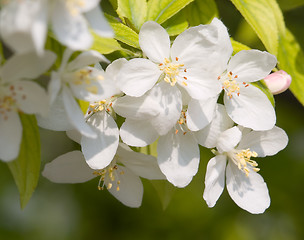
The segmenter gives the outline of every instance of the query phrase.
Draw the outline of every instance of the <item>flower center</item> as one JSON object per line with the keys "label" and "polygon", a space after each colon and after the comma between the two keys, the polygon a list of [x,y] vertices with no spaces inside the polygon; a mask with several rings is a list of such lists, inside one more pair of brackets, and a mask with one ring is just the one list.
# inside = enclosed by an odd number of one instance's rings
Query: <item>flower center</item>
{"label": "flower center", "polygon": [[228,155],[233,162],[237,165],[239,169],[245,173],[248,178],[250,171],[251,166],[255,172],[257,172],[261,169],[257,168],[258,165],[256,161],[249,159],[252,157],[257,157],[258,155],[256,152],[252,151],[251,152],[249,148],[245,150],[235,150],[228,154]]}
{"label": "flower center", "polygon": [[179,120],[177,122],[178,125],[174,128],[176,129],[175,132],[176,135],[179,131],[180,129],[183,133],[184,136],[188,131],[188,128],[186,124],[187,123],[186,114],[186,110],[182,110],[181,113]]}
{"label": "flower center", "polygon": [[72,79],[72,83],[76,85],[86,85],[86,90],[91,93],[93,94],[97,94],[98,92],[98,87],[95,85],[93,84],[99,81],[104,79],[103,75],[95,74],[92,69],[81,69],[77,71],[73,73]]}
{"label": "flower center", "polygon": [[5,86],[0,89],[0,116],[3,117],[4,120],[8,120],[8,116],[7,113],[13,111],[18,111],[17,102],[17,97],[16,99],[17,94],[16,90],[19,92],[18,95],[21,94],[22,101],[26,99],[26,94],[22,94],[22,91],[23,89],[20,85],[17,90],[16,87],[13,85],[9,85],[11,86]]}
{"label": "flower center", "polygon": [[119,185],[120,185],[119,175],[123,175],[124,173],[124,171],[120,171],[118,170],[118,166],[115,161],[114,163],[112,163],[107,167],[103,169],[94,171],[93,174],[100,177],[98,185],[98,190],[103,190],[105,186],[108,190],[112,188],[114,183],[115,185],[116,183],[116,190],[119,191],[120,189]]}
{"label": "flower center", "polygon": [[[218,80],[220,80],[222,84],[222,89],[224,89],[230,99],[232,98],[232,94],[236,93],[238,97],[240,94],[240,89],[239,84],[236,80],[238,77],[238,75],[233,75],[233,74],[230,70],[230,72],[222,74],[221,76],[218,76]],[[249,86],[248,84],[244,83],[245,87]]]}
{"label": "flower center", "polygon": [[[173,62],[167,58],[165,58],[164,62],[160,64],[159,65],[159,69],[164,72],[165,76],[164,77],[164,81],[168,83],[170,83],[171,86],[173,86],[176,84],[177,80],[177,75],[178,77],[181,71],[187,72],[188,71],[184,68],[184,64],[178,63],[178,59],[179,60],[176,56],[175,62]],[[185,86],[187,86],[187,85],[186,81],[184,81],[181,83]],[[182,77],[185,79],[183,80],[187,80],[187,78],[186,77]]]}
{"label": "flower center", "polygon": [[89,107],[88,112],[87,114],[89,118],[92,114],[93,114],[97,112],[105,110],[108,113],[113,116],[115,113],[113,107],[113,103],[117,98],[117,96],[111,96],[113,97],[96,102],[90,104]]}
{"label": "flower center", "polygon": [[85,0],[65,0],[66,4],[67,7],[72,16],[74,16],[78,15],[80,11],[78,10],[84,7],[85,5]]}

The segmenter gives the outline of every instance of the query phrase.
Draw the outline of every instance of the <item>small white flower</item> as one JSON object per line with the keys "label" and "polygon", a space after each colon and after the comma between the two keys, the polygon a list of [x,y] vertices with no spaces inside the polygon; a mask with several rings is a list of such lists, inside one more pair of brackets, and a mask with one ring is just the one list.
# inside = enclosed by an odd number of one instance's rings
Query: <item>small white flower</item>
{"label": "small white flower", "polygon": [[[96,133],[85,122],[83,114],[74,97],[89,102],[107,98],[119,92],[110,74],[106,74],[101,67],[91,67],[87,65],[98,64],[99,61],[105,61],[105,59],[102,55],[95,51],[87,51],[80,54],[75,59],[68,63],[68,61],[72,53],[68,48],[64,53],[61,66],[57,72],[52,72],[51,79],[48,88],[50,98],[51,108],[49,116],[43,119],[39,117],[39,126],[53,130],[67,130],[75,128],[83,135],[90,137],[96,137]],[[63,118],[66,121],[62,121]]]}
{"label": "small white flower", "polygon": [[220,30],[219,32],[220,36],[218,37],[219,41],[214,53],[208,57],[209,62],[202,66],[206,72],[202,75],[206,78],[213,79],[213,84],[220,85],[224,91],[224,103],[228,114],[233,121],[243,126],[257,130],[268,130],[272,128],[276,122],[276,118],[274,109],[267,97],[261,90],[249,83],[264,79],[276,65],[277,61],[276,57],[266,52],[255,50],[243,50],[232,56],[231,55],[233,51],[230,39],[226,28],[221,21],[217,21]]}
{"label": "small white flower", "polygon": [[270,198],[266,184],[263,179],[258,173],[257,162],[251,159],[253,157],[262,157],[275,155],[278,152],[286,147],[288,140],[286,133],[281,129],[276,126],[270,130],[264,131],[253,131],[249,129],[240,127],[233,127],[226,130],[222,131],[224,125],[228,126],[231,123],[219,123],[226,118],[223,111],[218,117],[217,121],[213,121],[207,131],[210,135],[205,137],[201,136],[200,142],[211,147],[216,147],[218,151],[212,150],[217,155],[209,161],[205,178],[205,188],[203,196],[209,207],[213,207],[224,189],[225,181],[225,176],[228,193],[238,206],[254,214],[262,213],[270,206]]}
{"label": "small white flower", "polygon": [[47,96],[45,90],[37,84],[28,80],[36,78],[49,69],[56,57],[52,52],[46,51],[41,57],[33,53],[15,55],[6,61],[4,65],[0,67],[0,149],[0,158],[4,161],[9,161],[13,160],[18,156],[22,135],[22,126],[18,114],[19,112],[29,114],[40,114],[45,115],[48,110],[48,105]]}
{"label": "small white flower", "polygon": [[139,177],[147,178],[151,180],[156,179],[166,179],[159,169],[155,158],[151,156],[134,152],[127,146],[123,144],[120,144],[116,155],[111,163],[106,168],[98,170],[90,169],[86,163],[82,154],[80,151],[74,151],[60,156],[51,162],[45,165],[42,175],[52,181],[58,183],[80,183],[88,181],[96,177],[99,177],[98,189],[102,189],[106,188],[114,197],[127,206],[132,207],[138,207],[141,205],[143,194],[143,186]]}

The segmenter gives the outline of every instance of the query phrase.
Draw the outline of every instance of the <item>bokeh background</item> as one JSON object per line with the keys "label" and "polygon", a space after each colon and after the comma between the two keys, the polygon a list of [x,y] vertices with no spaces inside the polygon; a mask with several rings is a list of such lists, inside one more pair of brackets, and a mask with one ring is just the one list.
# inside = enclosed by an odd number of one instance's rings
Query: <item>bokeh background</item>
{"label": "bokeh background", "polygon": [[[270,207],[263,215],[252,215],[237,207],[225,190],[214,208],[209,209],[203,199],[204,179],[207,161],[213,156],[210,151],[202,149],[200,168],[190,185],[183,189],[170,190],[167,197],[171,197],[170,203],[165,209],[152,183],[143,179],[145,190],[142,206],[138,209],[133,209],[126,207],[119,202],[106,191],[97,191],[98,178],[87,183],[70,185],[52,183],[41,176],[38,187],[29,203],[24,210],[20,210],[18,192],[6,164],[0,162],[0,239],[62,240],[71,239],[75,240],[82,239],[179,239],[252,240],[260,239],[275,240],[289,240],[304,239],[304,107],[288,92],[275,96],[277,117],[277,125],[285,130],[289,137],[289,143],[286,149],[275,156],[258,159],[261,174],[264,178],[268,186],[272,202]],[[221,18],[227,26],[232,37],[241,42],[253,48],[264,49],[255,34],[230,2],[225,0],[218,0],[217,3]],[[41,130],[42,150],[42,166],[56,157],[78,147],[64,133]],[[290,5],[288,0],[278,1],[284,10],[284,15],[287,27],[292,31],[304,50],[304,7],[289,9]]]}

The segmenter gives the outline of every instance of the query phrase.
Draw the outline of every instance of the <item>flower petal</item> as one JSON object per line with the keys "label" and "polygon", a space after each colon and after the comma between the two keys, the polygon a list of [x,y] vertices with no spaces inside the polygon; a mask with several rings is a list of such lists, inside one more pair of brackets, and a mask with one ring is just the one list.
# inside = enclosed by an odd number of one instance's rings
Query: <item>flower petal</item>
{"label": "flower petal", "polygon": [[193,99],[189,102],[188,107],[186,114],[187,124],[188,128],[192,131],[197,131],[202,129],[208,125],[211,121],[213,118],[215,111],[216,107],[217,97],[213,97],[206,100],[197,100]]}
{"label": "flower petal", "polygon": [[141,153],[135,152],[129,148],[126,144],[120,143],[117,152],[116,156],[119,162],[120,162],[126,167],[132,171],[132,172],[141,177],[152,180],[157,179],[166,179],[166,178],[160,170],[159,166],[158,165],[157,160],[155,157]]}
{"label": "flower petal", "polygon": [[187,132],[187,134],[183,134],[183,133],[179,126],[176,127],[179,131],[175,134],[175,129],[173,129],[166,135],[159,138],[157,149],[158,157],[158,163],[161,170],[172,184],[177,187],[184,187],[188,185],[198,170],[200,154],[197,142],[196,141],[191,132]]}
{"label": "flower petal", "polygon": [[213,207],[222,193],[225,185],[225,171],[227,160],[226,156],[224,155],[218,155],[214,157],[208,162],[205,179],[205,188],[204,192],[203,197],[209,207]]}
{"label": "flower petal", "polygon": [[80,145],[81,143],[81,137],[82,137],[81,135],[77,130],[74,129],[66,131],[66,135],[72,140]]}
{"label": "flower petal", "polygon": [[73,151],[62,155],[58,157],[49,163],[46,164],[42,173],[42,175],[51,181],[57,183],[80,183],[88,181],[92,179],[97,176],[93,175],[94,170],[90,169],[86,163],[82,153],[79,151]]}
{"label": "flower petal", "polygon": [[183,77],[181,76],[177,77],[179,85],[185,89],[193,99],[204,99],[214,97],[219,94],[222,90],[222,86],[221,85],[216,79],[217,78],[201,69],[193,68],[189,68],[191,69],[187,69],[187,72],[183,72]]}
{"label": "flower petal", "polygon": [[224,105],[218,104],[217,103],[214,115],[214,119],[212,121],[208,126],[201,130],[194,133],[197,140],[199,144],[205,147],[210,148],[214,148],[221,133],[233,126],[233,122],[226,113]]}
{"label": "flower petal", "polygon": [[144,120],[139,121],[141,120],[126,119],[120,129],[120,136],[123,142],[131,146],[143,147],[148,145],[154,142],[158,137],[159,136],[157,132],[154,128],[148,121]]}
{"label": "flower petal", "polygon": [[[126,96],[118,98],[114,103],[113,101],[113,108],[115,112],[122,116],[126,118],[130,118],[134,120],[146,120],[158,115],[160,111],[159,110],[157,104],[157,103],[153,97],[154,96],[150,94],[151,91],[146,94],[140,97],[134,97]],[[155,91],[152,88],[153,92]]]}
{"label": "flower petal", "polygon": [[252,170],[247,177],[245,173],[239,170],[237,166],[233,163],[229,162],[226,169],[226,179],[227,189],[229,194],[236,204],[241,208],[251,213],[256,214],[262,213],[269,207],[270,203],[270,199],[267,186],[262,177],[257,173]]}
{"label": "flower petal", "polygon": [[248,87],[240,86],[240,92],[239,96],[235,95],[230,98],[225,93],[224,100],[225,106],[228,114],[233,121],[245,127],[251,128],[256,131],[263,130],[267,130],[272,129],[276,121],[276,117],[274,109],[266,95],[262,91],[256,87],[249,85]]}
{"label": "flower petal", "polygon": [[177,87],[173,87],[169,84],[163,81],[155,86],[148,94],[157,102],[155,106],[159,109],[159,114],[150,120],[150,122],[155,129],[159,135],[165,135],[175,125],[179,118],[181,113],[182,107],[182,98],[181,93]]}
{"label": "flower petal", "polygon": [[238,127],[235,126],[229,129],[228,129],[220,134],[218,139],[217,142],[217,146],[216,144],[217,149],[220,153],[227,152],[228,152],[235,148],[236,145],[240,142],[242,135],[242,133]]}
{"label": "flower petal", "polygon": [[85,121],[84,116],[79,106],[72,95],[69,89],[65,86],[64,85],[62,92],[62,96],[64,105],[69,121],[82,135],[93,138],[97,136],[97,135],[92,129]]}
{"label": "flower petal", "polygon": [[260,80],[266,77],[276,65],[277,61],[275,56],[264,51],[264,52],[257,50],[243,50],[234,55],[229,62],[227,69],[227,72],[231,72],[238,76],[236,81],[243,82],[252,82]]}
{"label": "flower petal", "polygon": [[51,78],[48,85],[48,95],[50,100],[50,105],[52,105],[58,96],[59,92],[61,88],[61,78],[59,73],[57,72],[52,71],[51,74]]}
{"label": "flower petal", "polygon": [[87,51],[83,52],[77,56],[74,60],[67,64],[66,70],[70,72],[75,71],[82,68],[89,66],[87,65],[92,65],[105,60],[105,57],[101,54],[99,52],[92,50]]}
{"label": "flower petal", "polygon": [[258,155],[258,157],[262,157],[275,155],[276,154],[287,146],[288,141],[288,137],[284,130],[276,126],[270,130],[266,131],[252,131],[249,133],[243,136],[238,147],[238,149],[245,149],[250,148],[251,151],[255,151]]}
{"label": "flower petal", "polygon": [[93,9],[85,13],[86,18],[89,22],[91,27],[96,33],[102,37],[114,38],[114,33],[112,28],[110,26],[103,14],[99,5]]}
{"label": "flower petal", "polygon": [[44,89],[37,84],[37,83],[29,81],[15,81],[12,86],[14,86],[15,91],[16,95],[16,101],[18,105],[19,109],[28,114],[40,114],[45,117],[47,113],[49,108],[48,99],[47,95]]}
{"label": "flower petal", "polygon": [[147,57],[152,61],[156,63],[162,63],[166,57],[169,59],[170,55],[170,41],[169,36],[165,29],[160,25],[157,23],[152,21],[148,21],[143,24],[140,30],[139,35],[139,44],[142,50]]}
{"label": "flower petal", "polygon": [[38,126],[47,129],[55,131],[66,131],[74,128],[69,119],[63,103],[62,94],[59,94],[52,105],[49,108],[48,115],[44,117],[40,116],[41,115],[36,115]]}
{"label": "flower petal", "polygon": [[86,160],[88,165],[93,169],[102,169],[106,167],[110,164],[116,153],[119,141],[119,132],[116,123],[111,116],[104,111],[98,112],[93,114],[88,120],[88,122],[97,133],[97,138],[93,138],[84,136],[82,137],[81,142],[82,151]]}
{"label": "flower petal", "polygon": [[[141,181],[139,177],[134,174],[131,170],[122,166],[118,166],[118,167],[117,171],[122,172],[124,174],[120,174],[119,177],[120,184],[118,185],[117,182],[112,182],[112,186],[108,191],[116,198],[126,206],[135,208],[140,207],[142,201],[143,193],[143,186]],[[119,186],[119,190],[117,191],[117,186]]]}
{"label": "flower petal", "polygon": [[[30,53],[22,54],[18,55],[14,55],[6,61],[2,68],[1,74],[3,82],[8,82],[17,80],[26,79],[35,79],[43,73],[47,71],[55,61],[56,56],[53,52],[49,51],[45,51],[44,55],[39,56],[32,52]],[[15,70],[18,69],[18,71]]]}
{"label": "flower petal", "polygon": [[84,50],[88,49],[91,45],[93,41],[92,37],[88,29],[87,22],[83,16],[79,14],[73,14],[67,7],[63,1],[56,1],[53,6],[52,18],[51,18],[53,30],[59,41],[64,45],[74,50]]}
{"label": "flower petal", "polygon": [[120,90],[130,96],[139,97],[141,96],[153,87],[159,78],[162,73],[156,64],[147,59],[142,59],[136,58],[131,60],[122,67],[117,77],[116,83]]}
{"label": "flower petal", "polygon": [[22,138],[22,125],[18,115],[15,111],[9,111],[11,112],[6,112],[4,117],[0,112],[0,133],[1,131],[0,138],[0,159],[7,162],[13,160],[18,157]]}

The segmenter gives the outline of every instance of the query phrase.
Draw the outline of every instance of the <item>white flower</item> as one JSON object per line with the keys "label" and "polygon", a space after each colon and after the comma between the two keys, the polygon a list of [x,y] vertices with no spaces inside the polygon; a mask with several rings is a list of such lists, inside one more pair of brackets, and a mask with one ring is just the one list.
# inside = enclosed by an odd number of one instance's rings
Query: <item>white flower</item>
{"label": "white flower", "polygon": [[64,45],[74,50],[86,50],[91,46],[93,39],[88,29],[89,25],[99,34],[105,37],[113,37],[113,31],[109,26],[101,11],[99,4],[100,0],[24,0],[12,0],[2,6],[0,17],[0,34],[5,43],[15,52],[20,53],[36,50],[37,53],[42,54],[44,48],[47,32],[49,18],[52,24],[52,29],[60,42]]}
{"label": "white flower", "polygon": [[218,46],[213,54],[208,59],[208,63],[203,66],[206,72],[203,76],[209,79],[213,79],[213,84],[221,85],[224,91],[224,101],[227,112],[231,119],[238,124],[256,130],[268,130],[272,128],[276,122],[276,118],[274,109],[267,97],[261,90],[249,83],[264,79],[276,65],[277,60],[275,56],[268,53],[256,50],[247,50],[241,51],[231,57],[232,52],[232,48],[229,36],[226,27],[220,22],[222,26],[219,37]]}
{"label": "white flower", "polygon": [[87,101],[98,101],[109,97],[119,92],[112,79],[110,74],[106,74],[101,67],[90,67],[89,65],[98,63],[100,61],[105,61],[105,59],[102,55],[95,51],[87,51],[82,53],[69,63],[67,63],[72,53],[68,48],[64,53],[61,66],[57,72],[52,72],[51,79],[48,88],[51,106],[51,110],[47,118],[38,118],[40,126],[46,128],[53,130],[67,130],[75,128],[83,135],[90,137],[96,137],[96,133],[92,130],[90,126],[86,124],[83,114],[74,97]]}
{"label": "white flower", "polygon": [[[258,173],[257,163],[250,157],[262,157],[275,155],[278,152],[286,147],[288,140],[286,133],[281,129],[276,126],[270,130],[264,131],[253,131],[249,129],[241,127],[233,127],[221,132],[225,124],[230,125],[229,123],[220,123],[220,119],[225,119],[223,111],[217,121],[211,123],[212,126],[207,130],[212,136],[204,138],[209,147],[216,147],[218,151],[212,150],[217,155],[209,161],[205,178],[205,188],[203,196],[209,207],[213,207],[224,189],[225,181],[225,175],[228,193],[237,205],[251,213],[257,214],[262,213],[270,206],[270,198],[266,184],[263,179]],[[203,139],[202,135],[201,140]]]}
{"label": "white flower", "polygon": [[42,175],[52,181],[58,183],[80,183],[85,182],[99,176],[98,190],[99,189],[107,188],[112,195],[128,207],[138,207],[141,205],[143,193],[143,186],[139,177],[150,179],[165,179],[164,175],[160,171],[155,158],[151,156],[139,153],[133,152],[130,148],[123,144],[120,144],[116,155],[108,167],[98,170],[90,169],[85,162],[83,155],[80,151],[74,151],[60,156],[51,162],[45,165]]}
{"label": "white flower", "polygon": [[6,61],[4,65],[0,67],[0,149],[0,158],[4,161],[10,161],[14,159],[18,156],[22,135],[22,125],[19,118],[18,112],[29,114],[46,114],[48,110],[48,105],[47,96],[45,90],[37,84],[28,80],[36,78],[49,69],[56,57],[52,52],[46,51],[44,55],[38,56],[33,53],[15,55]]}

